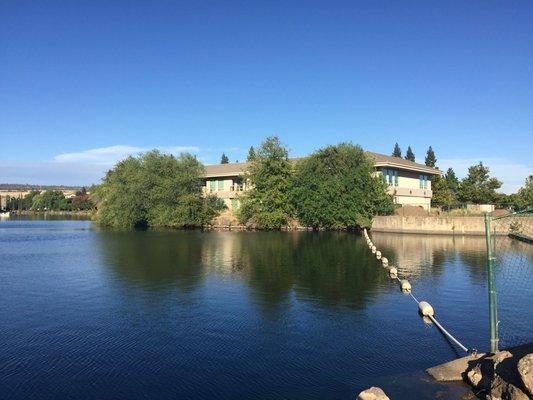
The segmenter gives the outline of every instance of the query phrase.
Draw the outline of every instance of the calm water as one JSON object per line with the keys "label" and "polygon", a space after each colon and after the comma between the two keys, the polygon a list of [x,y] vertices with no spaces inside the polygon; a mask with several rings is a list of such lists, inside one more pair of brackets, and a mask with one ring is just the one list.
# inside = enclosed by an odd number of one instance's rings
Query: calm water
{"label": "calm water", "polygon": [[[408,393],[413,382],[425,386],[422,370],[460,355],[433,326],[424,325],[411,298],[402,294],[370,254],[362,238],[354,234],[234,232],[112,232],[95,229],[89,221],[1,221],[0,232],[0,399],[205,399],[209,398],[316,399],[351,399],[363,388],[378,384],[396,399],[413,397]],[[374,241],[389,259],[401,265],[400,273],[410,277],[417,297],[431,301],[441,322],[469,347],[487,348],[486,282],[483,238],[430,237],[409,235],[374,234]],[[512,340],[532,339],[531,285],[522,283],[519,291],[510,286],[509,296],[527,305],[521,315],[511,314],[511,322],[520,328]],[[433,398],[435,387],[428,382],[427,398]],[[512,251],[527,252],[528,247],[517,247]],[[521,269],[520,277],[531,277]]]}

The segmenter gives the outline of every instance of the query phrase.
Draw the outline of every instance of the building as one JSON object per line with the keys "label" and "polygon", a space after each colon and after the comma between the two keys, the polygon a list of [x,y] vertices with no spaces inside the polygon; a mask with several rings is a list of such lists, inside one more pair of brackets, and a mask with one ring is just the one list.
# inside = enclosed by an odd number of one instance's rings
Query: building
{"label": "building", "polygon": [[[374,162],[376,173],[381,174],[389,186],[389,191],[393,196],[396,204],[420,206],[429,211],[432,194],[430,176],[435,175],[441,175],[441,170],[400,158],[370,152],[366,152],[367,156]],[[223,199],[229,209],[235,211],[239,206],[238,196],[248,189],[244,176],[250,164],[246,162],[241,163],[234,163],[211,165],[206,165],[204,178],[205,182],[204,194],[214,194]]]}

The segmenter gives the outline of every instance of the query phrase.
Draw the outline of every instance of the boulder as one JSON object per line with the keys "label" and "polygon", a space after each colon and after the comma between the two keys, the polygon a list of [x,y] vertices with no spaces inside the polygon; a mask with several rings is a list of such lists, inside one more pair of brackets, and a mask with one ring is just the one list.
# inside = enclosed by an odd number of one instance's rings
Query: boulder
{"label": "boulder", "polygon": [[358,394],[357,400],[390,400],[388,396],[384,393],[382,389],[377,387],[372,387],[368,389],[367,389]]}
{"label": "boulder", "polygon": [[533,352],[520,359],[518,363],[517,369],[523,384],[527,392],[531,396],[533,396]]}

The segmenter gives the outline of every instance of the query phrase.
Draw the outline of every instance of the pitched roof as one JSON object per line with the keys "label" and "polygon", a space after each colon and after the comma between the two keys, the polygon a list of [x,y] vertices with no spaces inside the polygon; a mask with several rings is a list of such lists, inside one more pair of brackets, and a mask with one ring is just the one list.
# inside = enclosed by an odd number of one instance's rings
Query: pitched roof
{"label": "pitched roof", "polygon": [[[371,152],[365,152],[374,162],[374,167],[388,167],[437,175],[442,173],[440,170],[421,164],[400,158]],[[207,165],[206,164],[204,178],[218,177],[225,177],[236,176],[244,174],[250,165],[250,162],[243,162],[239,163],[233,163],[221,164]],[[298,159],[291,159],[292,162]]]}

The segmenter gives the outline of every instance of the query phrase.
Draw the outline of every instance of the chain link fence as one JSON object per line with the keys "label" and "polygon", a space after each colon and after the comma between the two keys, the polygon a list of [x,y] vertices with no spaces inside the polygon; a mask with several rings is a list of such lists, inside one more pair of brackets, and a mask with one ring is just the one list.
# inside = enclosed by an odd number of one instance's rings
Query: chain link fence
{"label": "chain link fence", "polygon": [[486,220],[487,253],[488,259],[489,314],[491,318],[490,324],[491,332],[491,349],[506,348],[519,345],[533,341],[533,209],[497,217],[487,215]]}

